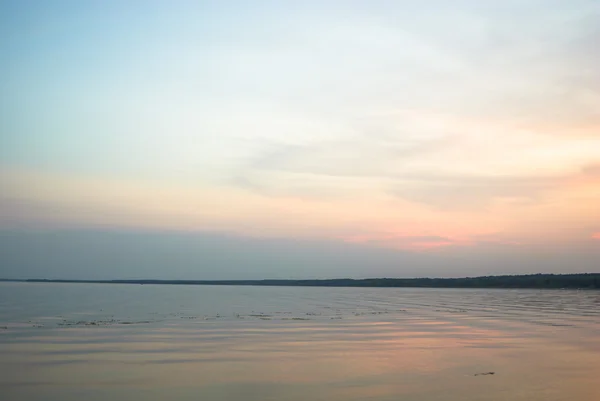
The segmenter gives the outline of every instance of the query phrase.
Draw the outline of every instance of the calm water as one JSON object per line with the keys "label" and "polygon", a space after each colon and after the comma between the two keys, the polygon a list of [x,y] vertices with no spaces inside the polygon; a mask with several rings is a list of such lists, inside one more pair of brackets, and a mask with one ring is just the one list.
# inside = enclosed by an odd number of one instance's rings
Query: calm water
{"label": "calm water", "polygon": [[389,289],[267,287],[0,283],[0,398],[7,401],[16,400],[244,400],[451,400],[600,401],[600,292],[584,291]]}

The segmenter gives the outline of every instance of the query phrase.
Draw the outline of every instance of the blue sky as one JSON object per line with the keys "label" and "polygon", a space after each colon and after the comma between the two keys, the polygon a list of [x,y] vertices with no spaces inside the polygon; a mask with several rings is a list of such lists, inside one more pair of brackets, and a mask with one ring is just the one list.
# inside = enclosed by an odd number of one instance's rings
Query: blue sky
{"label": "blue sky", "polygon": [[[236,252],[243,238],[261,242],[247,266],[245,277],[302,275],[298,253],[273,249],[268,241],[293,241],[309,252],[318,244],[349,247],[368,256],[362,269],[347,271],[354,275],[419,275],[403,259],[430,275],[463,275],[462,263],[481,267],[481,273],[504,270],[488,261],[504,253],[522,255],[523,272],[548,270],[546,254],[579,255],[581,262],[563,269],[595,270],[598,254],[600,186],[600,4],[596,1],[470,1],[178,2],[51,2],[3,1],[0,8],[0,92],[0,230],[26,244],[43,231],[50,242],[86,231],[91,245],[97,233],[128,234],[129,241],[166,232],[180,239],[188,235],[203,244],[208,234],[224,239],[223,252]],[[13,246],[1,266],[21,260],[19,269],[6,270],[12,275],[43,270],[42,262],[25,259]],[[189,256],[177,274],[165,270],[163,275],[218,276],[216,265],[194,271],[197,256]],[[258,261],[281,252],[281,271],[260,270]],[[322,276],[345,276],[345,267],[323,262]],[[376,269],[391,251],[398,261]],[[459,255],[462,264],[443,263],[450,255]],[[128,256],[122,266],[133,265],[139,250]],[[50,248],[43,258],[65,258]],[[122,274],[145,275],[141,267]],[[145,273],[162,276],[157,265]]]}

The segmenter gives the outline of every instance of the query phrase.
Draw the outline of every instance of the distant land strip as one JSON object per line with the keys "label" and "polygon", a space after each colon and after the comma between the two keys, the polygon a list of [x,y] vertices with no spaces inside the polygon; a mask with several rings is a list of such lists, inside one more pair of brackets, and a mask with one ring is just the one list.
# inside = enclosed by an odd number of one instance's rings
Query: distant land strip
{"label": "distant land strip", "polygon": [[289,279],[233,280],[169,280],[147,279],[95,280],[41,279],[0,279],[3,282],[56,283],[80,283],[113,284],[190,285],[228,285],[261,286],[299,286],[322,287],[398,287],[421,288],[494,288],[567,289],[600,289],[600,273],[583,273],[579,274],[542,274],[487,276],[458,278],[378,278],[356,279],[345,278],[337,279],[305,279],[301,280]]}

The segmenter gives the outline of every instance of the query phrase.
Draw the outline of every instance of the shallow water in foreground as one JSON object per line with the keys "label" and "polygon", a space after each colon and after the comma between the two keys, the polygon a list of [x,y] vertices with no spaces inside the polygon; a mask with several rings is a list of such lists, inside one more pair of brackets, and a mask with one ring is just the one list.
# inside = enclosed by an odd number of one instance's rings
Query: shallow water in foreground
{"label": "shallow water in foreground", "polygon": [[277,400],[453,400],[600,401],[600,291],[414,289],[133,285],[88,284],[0,283],[0,399],[5,400],[226,400],[230,401]]}

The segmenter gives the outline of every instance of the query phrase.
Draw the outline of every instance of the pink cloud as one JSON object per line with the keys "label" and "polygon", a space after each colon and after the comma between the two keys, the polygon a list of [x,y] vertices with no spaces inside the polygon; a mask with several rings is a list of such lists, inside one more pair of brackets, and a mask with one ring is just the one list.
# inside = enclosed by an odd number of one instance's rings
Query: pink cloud
{"label": "pink cloud", "polygon": [[591,237],[593,239],[600,240],[600,232],[595,232],[597,233],[593,233]]}
{"label": "pink cloud", "polygon": [[342,238],[343,241],[353,243],[366,244],[415,251],[424,251],[451,246],[464,245],[465,241],[460,239],[437,236],[411,236],[386,233],[377,233],[373,234],[362,234],[346,236]]}
{"label": "pink cloud", "polygon": [[[345,242],[366,245],[418,252],[427,251],[433,251],[439,249],[451,247],[506,246],[522,246],[523,243],[499,233],[494,233],[471,235],[459,234],[447,235],[443,234],[437,235],[410,235],[405,232],[401,233],[387,232],[368,232],[348,235],[337,237]],[[600,239],[600,231],[597,238]]]}

